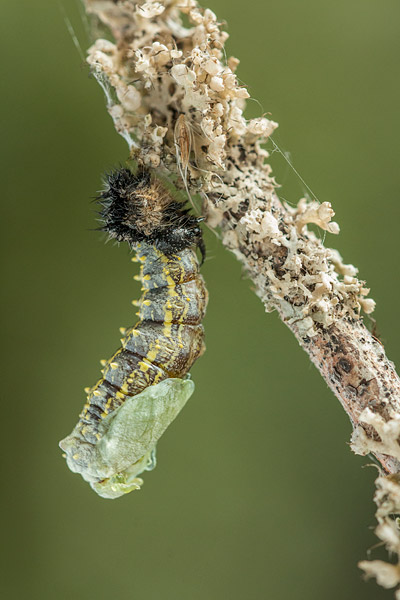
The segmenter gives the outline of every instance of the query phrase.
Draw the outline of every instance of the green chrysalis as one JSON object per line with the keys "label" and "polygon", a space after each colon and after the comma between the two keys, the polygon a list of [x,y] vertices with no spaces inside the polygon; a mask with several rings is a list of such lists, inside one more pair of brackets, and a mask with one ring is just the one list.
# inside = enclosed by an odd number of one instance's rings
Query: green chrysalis
{"label": "green chrysalis", "polygon": [[84,440],[77,426],[70,435],[60,442],[60,446],[65,452],[67,463],[71,471],[79,473],[101,497],[113,499],[140,488],[143,482],[138,476],[144,471],[155,467],[155,448],[158,440],[183,407],[194,391],[194,383],[189,379],[170,378],[147,388],[142,392],[132,397],[128,397],[122,406],[102,420],[99,426],[99,439],[97,443],[91,444]]}

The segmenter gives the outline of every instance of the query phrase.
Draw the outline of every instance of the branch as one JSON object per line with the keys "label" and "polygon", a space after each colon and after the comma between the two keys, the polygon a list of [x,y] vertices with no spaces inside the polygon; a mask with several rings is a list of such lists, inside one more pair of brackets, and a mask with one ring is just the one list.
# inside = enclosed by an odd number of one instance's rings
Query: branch
{"label": "branch", "polygon": [[[267,160],[269,154],[261,147],[278,125],[263,117],[247,121],[243,116],[248,91],[238,84],[235,73],[239,61],[232,57],[226,60],[223,48],[227,38],[213,11],[200,9],[196,0],[165,0],[161,2],[136,2],[132,0],[85,0],[87,10],[116,42],[99,38],[89,50],[88,61],[107,98],[107,107],[117,130],[127,141],[133,158],[175,181],[175,185],[202,197],[207,224],[221,232],[222,242],[242,262],[268,312],[276,310],[284,323],[288,326],[341,403],[353,425],[352,450],[358,454],[374,453],[382,467],[382,475],[400,473],[400,381],[380,342],[366,329],[360,314],[372,312],[375,305],[364,282],[359,280],[355,266],[344,264],[338,251],[326,247],[308,227],[311,222],[330,234],[339,234],[339,226],[331,220],[334,214],[330,204],[301,199],[295,209],[280,202]],[[185,28],[182,16],[191,24]]]}

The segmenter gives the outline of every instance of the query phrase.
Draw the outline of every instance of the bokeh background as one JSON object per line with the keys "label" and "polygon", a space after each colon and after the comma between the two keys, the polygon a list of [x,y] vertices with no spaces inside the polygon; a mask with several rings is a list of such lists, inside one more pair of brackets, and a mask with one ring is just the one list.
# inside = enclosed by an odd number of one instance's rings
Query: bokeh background
{"label": "bokeh background", "polygon": [[[372,495],[375,468],[361,468],[371,461],[355,456],[349,451],[350,423],[334,396],[275,314],[267,316],[236,261],[213,236],[207,235],[209,257],[203,270],[211,296],[205,324],[208,350],[192,371],[198,390],[158,445],[158,469],[146,475],[142,491],[111,502],[97,497],[82,479],[68,471],[57,444],[74,426],[85,397],[82,389],[99,377],[99,359],[109,356],[119,343],[118,327],[136,321],[130,300],[139,294],[127,248],[105,244],[95,227],[93,197],[100,186],[102,172],[125,159],[127,150],[105,111],[102,94],[73,45],[62,14],[65,10],[84,50],[88,41],[75,0],[2,2],[0,30],[2,81],[1,101],[2,237],[2,459],[3,573],[0,584],[6,599],[88,599],[129,598],[174,600],[305,599],[343,600],[392,598],[392,594],[363,581],[356,564],[375,543]],[[400,5],[398,0],[249,0],[210,0],[208,6],[229,23],[228,51],[241,59],[238,75],[261,105],[249,100],[247,116],[254,117],[268,111],[281,125],[274,138],[319,199],[333,202],[342,235],[325,240],[359,268],[377,302],[377,325],[390,357],[400,364],[398,315],[400,95]],[[270,158],[284,198],[295,203],[307,190],[277,151]]]}

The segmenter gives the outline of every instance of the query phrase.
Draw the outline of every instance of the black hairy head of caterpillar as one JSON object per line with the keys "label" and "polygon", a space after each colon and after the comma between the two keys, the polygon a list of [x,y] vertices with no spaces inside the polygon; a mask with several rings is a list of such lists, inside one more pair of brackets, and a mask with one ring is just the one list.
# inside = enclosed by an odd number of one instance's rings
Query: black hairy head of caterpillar
{"label": "black hairy head of caterpillar", "polygon": [[107,232],[110,237],[119,241],[125,241],[132,245],[142,242],[152,244],[159,250],[167,255],[171,255],[184,249],[194,245],[198,247],[201,253],[203,263],[205,258],[205,246],[199,224],[203,219],[190,215],[184,204],[175,200],[161,182],[151,176],[150,172],[142,168],[135,175],[128,168],[120,168],[106,175],[106,186],[97,199],[101,205],[100,215],[103,222],[102,230]]}

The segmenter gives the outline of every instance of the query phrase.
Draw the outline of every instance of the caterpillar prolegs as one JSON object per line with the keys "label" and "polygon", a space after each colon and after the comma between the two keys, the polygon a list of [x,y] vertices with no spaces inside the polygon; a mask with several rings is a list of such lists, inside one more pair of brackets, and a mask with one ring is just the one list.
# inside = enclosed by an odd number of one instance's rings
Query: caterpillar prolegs
{"label": "caterpillar prolegs", "polygon": [[199,268],[196,250],[198,246],[204,260],[205,250],[198,218],[189,214],[182,203],[175,201],[158,180],[152,178],[149,172],[142,170],[135,176],[129,169],[120,169],[108,175],[106,188],[99,198],[104,231],[117,240],[128,242],[135,253],[133,260],[141,262],[140,277],[143,294],[138,303],[138,324],[126,330],[122,329],[122,345],[103,366],[102,377],[93,388],[87,390],[88,397],[73,433],[60,442],[70,469],[82,475],[99,495],[108,498],[115,498],[140,487],[142,481],[138,475],[155,467],[155,447],[158,439],[176,416],[193,392],[194,385],[187,375],[194,362],[204,351],[204,332],[201,323],[205,313],[208,295]]}

